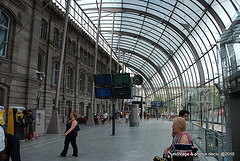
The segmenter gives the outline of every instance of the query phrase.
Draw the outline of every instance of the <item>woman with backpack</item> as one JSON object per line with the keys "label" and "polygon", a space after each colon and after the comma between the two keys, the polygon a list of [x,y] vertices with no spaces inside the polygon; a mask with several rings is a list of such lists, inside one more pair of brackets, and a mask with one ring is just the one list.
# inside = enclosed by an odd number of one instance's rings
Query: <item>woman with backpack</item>
{"label": "woman with backpack", "polygon": [[60,155],[60,157],[66,157],[67,152],[68,150],[69,144],[70,142],[73,148],[73,152],[72,157],[78,157],[78,150],[76,142],[77,133],[78,129],[77,120],[76,122],[77,114],[73,113],[71,113],[70,116],[70,120],[66,125],[66,132],[64,133],[65,139],[64,144],[64,148]]}

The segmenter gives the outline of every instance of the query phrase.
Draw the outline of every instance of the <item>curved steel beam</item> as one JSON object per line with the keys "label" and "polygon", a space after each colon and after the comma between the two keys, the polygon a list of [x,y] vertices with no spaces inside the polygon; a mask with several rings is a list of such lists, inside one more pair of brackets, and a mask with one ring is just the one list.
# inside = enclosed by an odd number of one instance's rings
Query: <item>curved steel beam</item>
{"label": "curved steel beam", "polygon": [[[196,62],[196,64],[198,68],[199,75],[201,86],[204,86],[205,82],[205,79],[203,71],[203,67],[198,54],[194,46],[185,34],[179,29],[171,23],[168,21],[164,19],[150,13],[144,12],[139,10],[128,8],[119,8],[103,7],[102,10],[114,13],[122,13],[127,12],[132,13],[136,13],[152,18],[157,20],[165,24],[177,32],[186,42],[189,45],[190,49],[192,52]],[[139,37],[142,37],[139,35],[133,34]],[[168,52],[164,52],[165,54]],[[114,31],[115,33],[117,32],[115,31]],[[163,49],[162,46],[161,48]],[[156,44],[155,42],[154,44]]]}
{"label": "curved steel beam", "polygon": [[206,11],[208,11],[213,17],[219,26],[222,32],[223,31],[225,30],[225,26],[223,22],[222,21],[219,16],[208,3],[204,0],[197,0],[201,5],[205,7]]}
{"label": "curved steel beam", "polygon": [[[140,70],[134,66],[127,63],[125,63],[125,65],[139,72],[147,81],[152,89],[155,99],[157,99],[156,95],[156,91],[152,83],[148,77]],[[168,103],[167,107],[167,111],[169,111],[169,103]],[[167,99],[169,99],[168,97]],[[167,101],[169,102],[169,100]]]}
{"label": "curved steel beam", "polygon": [[[168,102],[170,101],[170,97],[169,90],[166,80],[162,73],[162,71],[156,66],[158,65],[156,65],[149,59],[145,57],[144,56],[137,53],[133,51],[125,49],[120,48],[120,51],[122,51],[126,53],[130,53],[139,57],[146,61],[151,65],[152,65],[155,70],[156,68],[156,70],[159,74],[163,81],[164,85],[166,89],[167,96],[167,100]],[[135,71],[140,71],[139,69]],[[150,79],[149,80],[150,82]],[[155,91],[156,93],[156,90]]]}
{"label": "curved steel beam", "polygon": [[[170,54],[161,46],[153,41],[145,37],[142,37],[136,34],[125,32],[114,31],[115,34],[125,35],[133,37],[136,37],[137,36],[143,40],[150,43],[151,44],[152,44],[161,50],[168,58],[170,62],[171,62],[175,69],[178,75],[180,83],[181,89],[183,92],[184,88],[183,79],[179,68],[177,64]],[[110,30],[109,32],[111,32]]]}

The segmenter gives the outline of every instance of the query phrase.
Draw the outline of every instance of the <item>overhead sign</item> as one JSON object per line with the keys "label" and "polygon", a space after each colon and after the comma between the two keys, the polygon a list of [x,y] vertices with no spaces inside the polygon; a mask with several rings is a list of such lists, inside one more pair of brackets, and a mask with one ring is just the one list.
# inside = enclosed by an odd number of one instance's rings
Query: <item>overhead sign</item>
{"label": "overhead sign", "polygon": [[158,104],[157,101],[152,101],[151,104],[151,108],[163,108],[164,103],[159,101],[158,100]]}
{"label": "overhead sign", "polygon": [[99,75],[94,75],[95,82],[95,86],[110,86],[111,84],[111,75],[109,74],[97,74]]}
{"label": "overhead sign", "polygon": [[114,98],[125,99],[129,99],[133,98],[132,87],[126,86],[122,87],[113,87],[112,90],[112,97]]}
{"label": "overhead sign", "polygon": [[116,86],[129,85],[130,85],[130,73],[125,73],[123,74],[113,74],[112,77],[113,81],[112,85]]}
{"label": "overhead sign", "polygon": [[111,98],[111,89],[109,88],[96,87],[95,89],[96,93],[95,91],[95,97],[98,98],[103,99],[107,99]]}
{"label": "overhead sign", "polygon": [[96,98],[105,99],[115,98],[124,99],[131,99],[133,98],[132,87],[131,89],[130,73],[122,73],[120,74],[111,74],[113,75],[107,74],[98,74],[94,75],[95,85],[96,86],[95,91],[95,96]]}

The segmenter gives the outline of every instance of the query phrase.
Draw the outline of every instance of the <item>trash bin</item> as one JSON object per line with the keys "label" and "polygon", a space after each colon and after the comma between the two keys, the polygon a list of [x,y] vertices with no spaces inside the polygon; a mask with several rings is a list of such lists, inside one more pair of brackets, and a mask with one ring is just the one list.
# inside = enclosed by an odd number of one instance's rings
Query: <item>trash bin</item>
{"label": "trash bin", "polygon": [[138,111],[139,107],[138,104],[133,104],[131,107],[130,123],[130,127],[138,127],[139,125],[139,118]]}

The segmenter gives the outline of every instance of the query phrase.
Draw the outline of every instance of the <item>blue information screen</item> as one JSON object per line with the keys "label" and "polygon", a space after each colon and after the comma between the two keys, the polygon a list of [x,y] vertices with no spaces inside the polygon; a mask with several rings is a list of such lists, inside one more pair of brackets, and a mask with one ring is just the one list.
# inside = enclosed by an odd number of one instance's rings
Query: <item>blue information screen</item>
{"label": "blue information screen", "polygon": [[96,90],[95,95],[96,93],[96,98],[105,99],[107,99],[111,97],[111,89],[109,88],[104,88],[99,87],[95,88]]}
{"label": "blue information screen", "polygon": [[94,76],[95,80],[95,86],[110,86],[111,84],[111,78],[110,74],[99,74],[101,75],[96,75]]}

